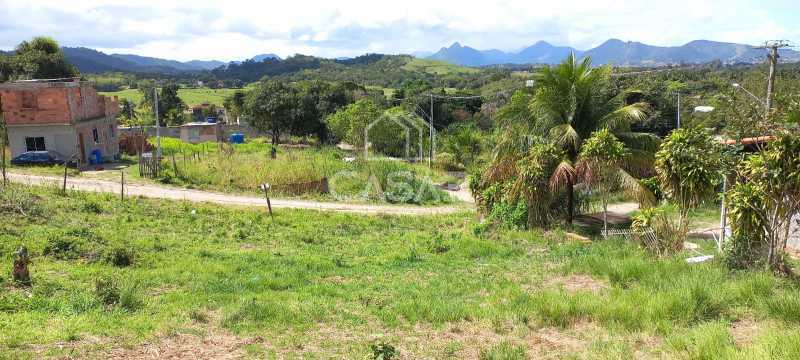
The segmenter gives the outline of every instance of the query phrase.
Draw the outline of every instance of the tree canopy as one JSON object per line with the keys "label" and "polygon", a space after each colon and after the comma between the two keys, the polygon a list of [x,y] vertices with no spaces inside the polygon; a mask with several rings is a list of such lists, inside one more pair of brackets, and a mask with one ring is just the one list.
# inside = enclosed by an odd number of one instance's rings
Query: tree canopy
{"label": "tree canopy", "polygon": [[24,79],[47,79],[75,77],[79,75],[78,69],[68,62],[56,41],[47,37],[36,37],[28,41],[24,41],[17,46],[12,56],[8,57],[4,57],[0,56],[0,81]]}

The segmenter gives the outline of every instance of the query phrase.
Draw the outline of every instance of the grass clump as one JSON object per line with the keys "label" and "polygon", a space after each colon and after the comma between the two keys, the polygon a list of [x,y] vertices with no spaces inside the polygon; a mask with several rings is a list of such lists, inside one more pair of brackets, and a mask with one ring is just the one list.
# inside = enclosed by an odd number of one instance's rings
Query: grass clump
{"label": "grass clump", "polygon": [[506,341],[500,343],[482,351],[479,356],[480,360],[524,360],[528,358],[524,346],[516,345]]}

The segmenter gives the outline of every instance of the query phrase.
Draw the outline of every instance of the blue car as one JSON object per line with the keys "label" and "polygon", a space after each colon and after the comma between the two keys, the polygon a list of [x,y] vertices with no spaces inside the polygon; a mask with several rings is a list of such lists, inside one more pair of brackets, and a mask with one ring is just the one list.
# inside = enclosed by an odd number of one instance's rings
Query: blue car
{"label": "blue car", "polygon": [[11,160],[11,165],[60,165],[65,163],[64,157],[57,153],[52,151],[27,151],[15,157]]}

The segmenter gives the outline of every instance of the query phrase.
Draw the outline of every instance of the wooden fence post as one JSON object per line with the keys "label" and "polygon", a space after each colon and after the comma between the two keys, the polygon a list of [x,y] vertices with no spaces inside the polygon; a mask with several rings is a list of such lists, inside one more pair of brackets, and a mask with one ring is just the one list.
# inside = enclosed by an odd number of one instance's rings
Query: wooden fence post
{"label": "wooden fence post", "polygon": [[121,201],[125,202],[124,201],[125,180],[124,171],[125,170],[121,170],[121,192],[120,197],[121,195]]}

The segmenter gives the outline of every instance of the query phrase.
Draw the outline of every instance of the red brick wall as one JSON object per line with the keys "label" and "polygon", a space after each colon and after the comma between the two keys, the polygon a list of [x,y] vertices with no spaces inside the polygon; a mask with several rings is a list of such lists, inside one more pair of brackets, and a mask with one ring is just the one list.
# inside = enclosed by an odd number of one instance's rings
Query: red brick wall
{"label": "red brick wall", "polygon": [[[85,84],[80,87],[33,87],[26,88],[22,86],[14,89],[0,89],[0,99],[2,99],[2,109],[5,120],[9,125],[38,124],[63,124],[106,116],[114,116],[119,112],[117,100],[100,95],[90,86]],[[73,113],[70,107],[70,94],[74,100]]]}

